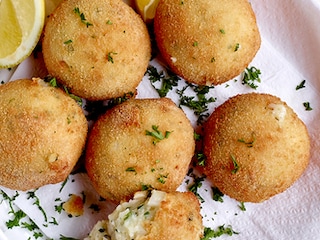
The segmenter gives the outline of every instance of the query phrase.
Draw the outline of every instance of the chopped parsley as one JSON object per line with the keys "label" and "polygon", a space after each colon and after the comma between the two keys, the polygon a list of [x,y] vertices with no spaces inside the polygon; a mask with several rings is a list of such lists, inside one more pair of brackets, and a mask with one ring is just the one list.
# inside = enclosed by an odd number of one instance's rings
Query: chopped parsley
{"label": "chopped parsley", "polygon": [[118,53],[114,52],[108,52],[107,57],[108,62],[114,63],[114,60],[112,55],[116,55]]}
{"label": "chopped parsley", "polygon": [[197,152],[196,154],[195,152],[195,157],[197,160],[197,164],[200,166],[205,166],[206,162],[206,157],[204,153],[202,152]]}
{"label": "chopped parsley", "polygon": [[7,225],[8,229],[12,229],[13,227],[20,226],[20,220],[24,218],[25,216],[26,218],[26,214],[21,210],[17,210],[19,211],[14,212],[14,217],[13,219],[6,222],[6,227]]}
{"label": "chopped parsley", "polygon": [[[206,95],[209,93],[210,89],[214,89],[214,86],[201,86],[189,83],[189,84],[182,89],[181,90],[177,90],[177,92],[180,98],[180,102],[179,106],[185,106],[192,110],[197,117],[198,117],[197,124],[200,125],[209,115],[208,111],[209,109],[209,104],[215,102],[217,98],[211,97],[208,98]],[[191,89],[195,95],[196,96],[190,96],[186,95],[186,91],[187,89]]]}
{"label": "chopped parsley", "polygon": [[73,41],[70,39],[66,41],[63,43],[67,45],[72,43]]}
{"label": "chopped parsley", "polygon": [[[163,71],[158,72],[158,70],[153,66],[149,65],[147,69],[147,73],[149,77],[150,82],[153,87],[158,93],[160,97],[165,97],[171,89],[172,91],[173,87],[174,87],[178,86],[178,82],[180,79],[178,76],[172,73],[168,70],[165,75]],[[159,87],[156,86],[155,82],[160,82],[161,86]]]}
{"label": "chopped parsley", "polygon": [[33,204],[34,206],[35,204],[43,215],[44,217],[44,221],[46,222],[48,221],[46,213],[42,207],[40,203],[40,199],[36,196],[35,191],[30,191],[26,193],[29,195],[28,196],[27,199],[35,199],[34,203]]}
{"label": "chopped parsley", "polygon": [[232,174],[238,173],[236,172],[239,170],[239,166],[236,160],[235,155],[234,157],[231,153],[231,158],[233,165],[233,169],[231,171]]}
{"label": "chopped parsley", "polygon": [[87,21],[86,17],[85,17],[84,13],[80,12],[80,10],[77,6],[76,8],[74,8],[73,12],[79,16],[81,20],[81,22],[85,24],[88,29],[89,26],[93,26],[93,24]]}
{"label": "chopped parsley", "polygon": [[163,133],[158,130],[158,127],[160,126],[152,125],[152,127],[153,131],[146,130],[146,132],[145,132],[147,136],[152,136],[154,140],[153,141],[152,143],[155,145],[161,140],[166,139],[164,138],[168,138],[171,133],[170,131],[165,131],[165,132],[164,136]]}
{"label": "chopped parsley", "polygon": [[306,80],[303,80],[300,84],[296,86],[296,90],[298,90],[304,88],[305,88],[305,86]]}
{"label": "chopped parsley", "polygon": [[203,175],[203,176],[200,177],[194,176],[194,180],[193,182],[188,188],[189,191],[195,194],[195,195],[203,204],[204,200],[200,195],[198,192],[198,189],[202,187],[202,183],[205,179],[207,177]]}
{"label": "chopped parsley", "polygon": [[240,205],[238,205],[241,211],[246,211],[246,206],[245,208],[244,202],[240,202]]}
{"label": "chopped parsley", "polygon": [[161,173],[157,179],[157,181],[161,183],[161,184],[165,184],[166,180],[168,176],[168,174],[164,175],[162,174]]}
{"label": "chopped parsley", "polygon": [[306,111],[310,111],[313,110],[313,109],[310,104],[309,102],[304,102],[303,105],[304,106]]}
{"label": "chopped parsley", "polygon": [[126,170],[126,172],[135,172],[136,174],[136,169],[133,167],[128,167]]}
{"label": "chopped parsley", "polygon": [[71,93],[70,92],[70,91],[66,86],[59,84],[56,78],[51,76],[46,76],[44,79],[45,83],[46,82],[53,87],[58,88],[60,88],[64,90],[66,94],[77,102],[79,106],[82,106],[82,98],[79,97]]}
{"label": "chopped parsley", "polygon": [[141,187],[141,191],[145,191],[155,189],[149,184],[142,184]]}
{"label": "chopped parsley", "polygon": [[255,67],[253,65],[253,67],[245,69],[242,81],[243,86],[244,85],[248,85],[250,87],[254,89],[257,89],[258,85],[256,85],[256,82],[260,83],[261,81],[260,77],[261,71]]}
{"label": "chopped parsley", "polygon": [[204,237],[200,239],[203,240],[208,240],[210,239],[219,237],[223,235],[227,235],[232,236],[234,234],[239,234],[239,233],[234,231],[231,226],[224,227],[226,226],[222,225],[215,230],[211,229],[212,228],[205,227],[204,232]]}
{"label": "chopped parsley", "polygon": [[237,142],[240,142],[244,144],[249,148],[252,148],[256,140],[254,133],[252,133],[252,140],[246,141],[242,138],[237,140],[239,141]]}
{"label": "chopped parsley", "polygon": [[224,194],[216,187],[212,187],[212,194],[213,192],[212,196],[213,200],[219,202],[223,202],[223,198]]}
{"label": "chopped parsley", "polygon": [[240,44],[238,43],[237,42],[234,48],[234,50],[235,52],[239,50],[240,48]]}

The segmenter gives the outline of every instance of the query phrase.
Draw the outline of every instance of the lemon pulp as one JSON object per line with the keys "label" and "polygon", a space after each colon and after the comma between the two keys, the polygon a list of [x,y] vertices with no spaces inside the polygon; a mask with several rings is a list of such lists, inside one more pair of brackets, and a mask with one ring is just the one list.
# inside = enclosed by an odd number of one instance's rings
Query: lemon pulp
{"label": "lemon pulp", "polygon": [[13,53],[17,47],[21,44],[22,38],[22,33],[17,17],[16,19],[15,11],[13,5],[11,1],[3,0],[0,3],[0,34],[2,43],[2,47],[0,49],[0,58],[1,58]]}
{"label": "lemon pulp", "polygon": [[0,68],[12,67],[18,64],[27,57],[29,56],[39,40],[44,23],[44,12],[45,14],[44,0],[0,0],[0,37],[1,41],[0,48]]}

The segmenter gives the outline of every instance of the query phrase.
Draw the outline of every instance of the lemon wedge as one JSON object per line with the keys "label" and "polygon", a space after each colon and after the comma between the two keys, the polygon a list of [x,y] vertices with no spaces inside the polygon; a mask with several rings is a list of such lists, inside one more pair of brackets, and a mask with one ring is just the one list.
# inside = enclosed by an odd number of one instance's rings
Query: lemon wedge
{"label": "lemon wedge", "polygon": [[45,7],[44,0],[0,0],[0,37],[1,41],[0,48],[0,68],[9,68],[17,65],[31,54],[40,38],[44,23]]}
{"label": "lemon wedge", "polygon": [[145,22],[149,22],[153,20],[155,15],[156,10],[159,0],[135,0],[135,4],[137,11],[142,17]]}

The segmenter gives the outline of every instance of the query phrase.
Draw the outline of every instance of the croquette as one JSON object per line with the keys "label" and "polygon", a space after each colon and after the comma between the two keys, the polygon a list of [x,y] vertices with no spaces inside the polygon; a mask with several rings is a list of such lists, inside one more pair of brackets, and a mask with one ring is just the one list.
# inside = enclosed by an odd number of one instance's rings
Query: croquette
{"label": "croquette", "polygon": [[98,193],[103,197],[114,202],[119,202],[132,197],[135,192],[140,190],[153,188],[169,192],[174,191],[180,186],[186,174],[194,152],[195,144],[193,128],[189,120],[181,109],[177,107],[173,101],[167,98],[162,98],[158,99],[131,99],[109,110],[95,122],[89,135],[86,150],[86,167],[89,177]]}
{"label": "croquette", "polygon": [[22,79],[9,82],[0,86],[0,122],[1,126],[0,131],[0,185],[16,190],[22,190],[24,191],[37,188],[47,184],[57,183],[65,180],[75,165],[82,153],[84,148],[87,135],[88,128],[86,119],[80,106],[68,95],[60,89],[50,86],[42,80],[34,78],[35,79]]}
{"label": "croquette", "polygon": [[253,59],[260,47],[261,41],[260,35],[254,12],[248,0],[160,0],[156,10],[156,14],[154,20],[154,29],[156,42],[162,56],[173,71],[189,82],[201,85],[217,85],[225,82],[240,74],[248,65]]}
{"label": "croquette", "polygon": [[254,93],[235,95],[217,108],[208,119],[204,126],[204,153],[206,157],[206,163],[204,169],[207,176],[218,189],[223,193],[239,201],[246,202],[261,202],[268,199],[273,196],[284,191],[292,185],[302,174],[305,170],[309,162],[310,152],[310,141],[307,129],[305,125],[291,108],[279,98],[270,94]]}
{"label": "croquette", "polygon": [[59,82],[67,86],[73,94],[86,99],[93,100],[102,100],[120,97],[129,92],[135,92],[138,85],[141,81],[147,68],[150,59],[151,51],[151,46],[149,34],[146,26],[141,18],[131,7],[120,0],[95,0],[91,1],[85,0],[63,0],[50,16],[44,30],[44,34],[42,45],[44,61],[50,75],[56,77]]}
{"label": "croquette", "polygon": [[189,192],[176,192],[166,193],[158,190],[154,190],[150,193],[147,191],[137,192],[131,200],[118,205],[114,212],[109,215],[107,220],[100,221],[96,224],[86,240],[94,239],[97,240],[103,239],[120,240],[130,239],[141,240],[153,240],[176,239],[192,240],[199,239],[203,236],[203,231],[202,218],[200,214],[200,206],[199,201],[193,193]]}

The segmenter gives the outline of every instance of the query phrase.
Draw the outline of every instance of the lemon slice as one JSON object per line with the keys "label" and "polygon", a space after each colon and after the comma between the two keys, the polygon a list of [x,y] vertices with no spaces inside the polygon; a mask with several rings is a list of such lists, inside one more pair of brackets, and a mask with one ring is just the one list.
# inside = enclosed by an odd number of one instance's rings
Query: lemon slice
{"label": "lemon slice", "polygon": [[150,22],[154,18],[156,10],[159,0],[135,0],[135,2],[136,8],[138,12],[142,17],[145,22]]}
{"label": "lemon slice", "polygon": [[0,0],[0,37],[1,41],[0,48],[0,68],[6,68],[16,66],[27,57],[29,56],[39,40],[43,28],[45,9],[44,0]]}

